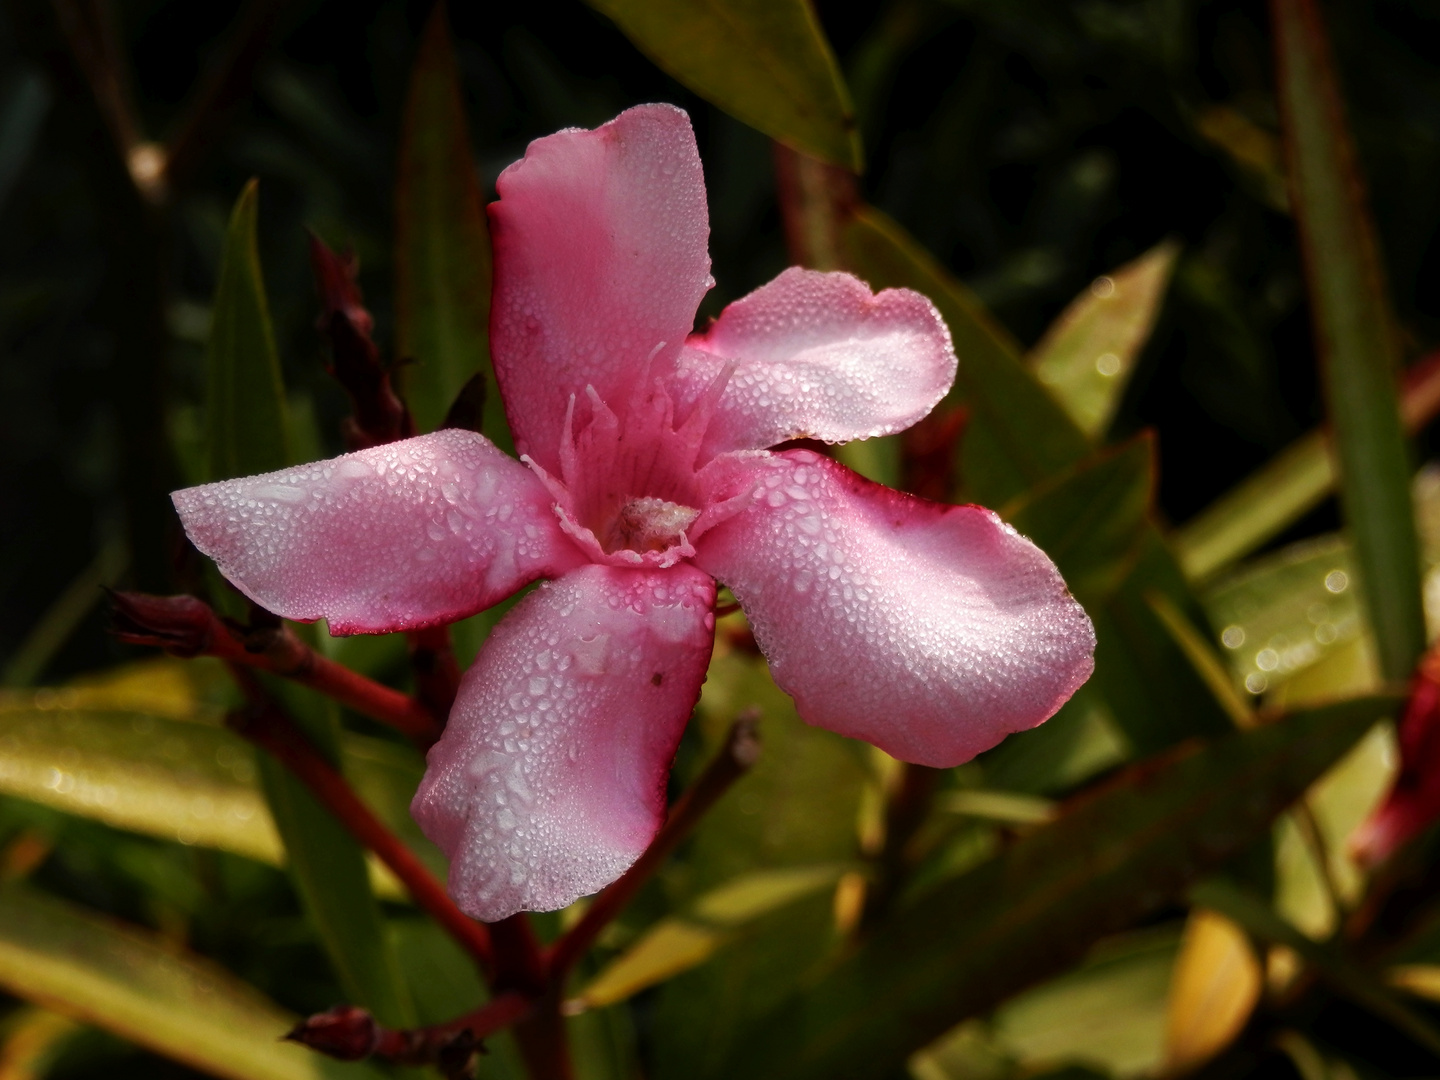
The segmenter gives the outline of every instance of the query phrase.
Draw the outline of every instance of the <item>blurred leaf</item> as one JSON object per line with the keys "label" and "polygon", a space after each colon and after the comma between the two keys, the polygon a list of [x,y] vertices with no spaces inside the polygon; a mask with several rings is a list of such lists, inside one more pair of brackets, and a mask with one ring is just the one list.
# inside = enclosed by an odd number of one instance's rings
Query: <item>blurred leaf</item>
{"label": "blurred leaf", "polygon": [[38,71],[28,66],[15,65],[12,58],[12,67],[0,92],[0,210],[4,207],[9,194],[29,160],[46,114],[50,108],[51,98],[49,87]]}
{"label": "blurred leaf", "polygon": [[[277,866],[284,862],[284,852],[258,784],[256,753],[250,744],[217,725],[217,711],[192,705],[188,712],[167,712],[133,700],[123,683],[111,691],[104,687],[50,689],[0,696],[0,792],[122,829],[188,845],[226,851]],[[365,802],[442,878],[448,868],[443,856],[420,831],[407,809],[424,767],[417,753],[395,743],[347,733],[342,740],[343,770]],[[390,900],[406,896],[394,877],[372,857],[368,860],[371,883]]]}
{"label": "blurred leaf", "polygon": [[1399,369],[1394,327],[1386,295],[1377,242],[1362,193],[1362,181],[1318,7],[1312,0],[1277,0],[1272,6],[1281,105],[1293,203],[1310,285],[1311,307],[1340,472],[1340,493],[1384,673],[1391,680],[1407,679],[1425,644],[1418,545],[1410,492],[1410,470],[1395,384]]}
{"label": "blurred leaf", "polygon": [[489,356],[488,333],[492,267],[490,241],[450,35],[446,4],[437,2],[428,19],[416,58],[405,109],[396,193],[396,286],[397,358],[410,362],[401,370],[404,396],[420,433],[438,429],[458,392],[477,371],[486,373],[485,435],[503,444],[505,428],[502,405]]}
{"label": "blurred leaf", "polygon": [[1201,907],[1191,911],[1170,983],[1165,1042],[1165,1071],[1183,1072],[1198,1067],[1227,1047],[1243,1029],[1260,998],[1263,982],[1261,965],[1246,935],[1230,919]]}
{"label": "blurred leaf", "polygon": [[1219,702],[1154,611],[1155,596],[1163,597],[1192,624],[1204,625],[1205,617],[1154,525],[1144,531],[1134,558],[1119,586],[1100,604],[1088,608],[1097,633],[1097,668],[1092,681],[1104,696],[1114,718],[1136,754],[1149,755],[1188,737],[1217,735],[1229,730],[1232,724]]}
{"label": "blurred leaf", "polygon": [[1201,109],[1194,117],[1195,129],[1208,141],[1223,150],[1249,181],[1256,194],[1272,208],[1283,213],[1290,211],[1281,140],[1273,133],[1259,126],[1238,109],[1227,105],[1212,105]]}
{"label": "blurred leaf", "polygon": [[962,476],[968,496],[987,505],[1000,505],[1081,460],[1090,450],[1084,434],[1021,363],[1019,346],[983,309],[975,297],[896,223],[874,207],[862,206],[846,224],[842,238],[848,268],[876,289],[907,286],[932,299],[949,326],[960,364],[953,398],[971,409],[962,444]]}
{"label": "blurred leaf", "polygon": [[256,785],[255,753],[249,745],[223,729],[135,712],[57,706],[52,698],[40,704],[7,702],[0,708],[0,791],[120,828],[178,842],[211,847],[278,865],[282,855],[280,842]]}
{"label": "blurred leaf", "polygon": [[[697,709],[698,729],[705,743],[704,761],[723,744],[735,715],[752,705],[762,711],[758,730],[763,750],[757,763],[706,816],[691,840],[687,859],[672,877],[674,896],[691,899],[754,871],[850,861],[858,857],[858,841],[855,828],[866,770],[855,742],[802,723],[790,698],[774,684],[764,659],[754,654],[718,644]],[[721,623],[722,636],[733,622]]]}
{"label": "blurred leaf", "polygon": [[1286,814],[1276,823],[1274,905],[1277,912],[1312,938],[1323,941],[1332,934],[1344,912],[1336,910],[1336,899],[1347,909],[1359,903],[1370,875],[1351,857],[1348,841],[1353,833],[1379,804],[1390,788],[1398,768],[1398,752],[1393,725],[1381,722],[1308,790],[1303,804],[1315,831],[1297,819],[1297,814]]}
{"label": "blurred leaf", "polygon": [[297,1020],[219,967],[194,955],[178,952],[173,942],[99,918],[71,904],[16,885],[0,887],[0,986],[10,993],[96,1025],[157,1052],[214,1075],[239,1080],[304,1080],[379,1077],[369,1066],[337,1063],[280,1038]]}
{"label": "blurred leaf", "polygon": [[1231,676],[1209,642],[1169,598],[1159,593],[1149,593],[1147,598],[1152,610],[1189,661],[1196,674],[1200,677],[1216,702],[1220,705],[1237,728],[1249,728],[1257,722],[1250,703],[1239,694]]}
{"label": "blurred leaf", "polygon": [[742,876],[698,898],[689,915],[663,918],[607,965],[575,998],[575,1005],[585,1008],[597,1008],[615,1003],[700,964],[735,937],[736,932],[755,919],[803,897],[836,884],[845,868],[832,865],[816,867],[796,867],[758,871]]}
{"label": "blurred leaf", "polygon": [[1221,913],[1264,941],[1290,948],[1328,982],[1332,989],[1391,1024],[1433,1053],[1440,1054],[1440,1032],[1429,1019],[1406,1004],[1388,988],[1330,946],[1315,942],[1276,913],[1261,899],[1224,878],[1212,878],[1191,889],[1191,902]]}
{"label": "blurred leaf", "polygon": [[653,3],[646,0],[586,0],[607,16],[655,63],[682,84],[736,118],[796,150],[858,173],[865,168],[858,129],[848,90],[811,4],[804,0],[695,0],[683,4]]}
{"label": "blurred leaf", "polygon": [[1165,993],[1177,951],[1177,936],[1173,926],[1131,934],[1101,944],[1077,969],[1011,1000],[998,1009],[991,1025],[996,1046],[1018,1059],[1027,1074],[1074,1061],[1101,1067],[1114,1077],[1154,1073],[1164,1057]]}
{"label": "blurred leaf", "polygon": [[754,1077],[882,1077],[892,1075],[911,1052],[946,1029],[1053,972],[1104,934],[1172,901],[1190,880],[1233,855],[1262,832],[1274,816],[1349,748],[1377,717],[1398,707],[1398,699],[1381,696],[1290,715],[1275,724],[1229,735],[1190,753],[1175,753],[1136,769],[1076,806],[1054,824],[1038,829],[975,871],[937,886],[883,926],[821,979],[795,993],[737,1038],[728,1057],[710,1068],[709,1075]]}
{"label": "blurred leaf", "polygon": [[1188,578],[1194,580],[1205,579],[1282,532],[1329,495],[1336,477],[1326,438],[1318,429],[1298,440],[1179,529],[1172,538],[1176,554]]}
{"label": "blurred leaf", "polygon": [[1099,602],[1112,593],[1126,574],[1144,532],[1153,486],[1153,439],[1142,435],[1119,449],[1097,456],[1034,488],[1002,509],[1002,516],[1054,559],[1072,593],[1085,605]]}
{"label": "blurred leaf", "polygon": [[1178,244],[1168,241],[1108,275],[1100,277],[1067,307],[1031,352],[1027,361],[1037,377],[1055,396],[1079,428],[1091,438],[1101,437],[1110,423],[1141,352],[1152,331],[1179,252]]}
{"label": "blurred leaf", "polygon": [[1013,792],[965,789],[944,793],[936,798],[936,808],[946,812],[1014,825],[1039,825],[1055,820],[1058,815],[1058,805],[1051,800]]}
{"label": "blurred leaf", "polygon": [[285,396],[256,242],[258,211],[258,180],[251,180],[241,192],[230,218],[215,296],[211,332],[206,356],[207,382],[208,472],[212,481],[277,470],[291,464]]}
{"label": "blurred leaf", "polygon": [[1092,680],[1081,686],[1050,720],[1036,728],[1010,736],[982,758],[986,785],[994,788],[1045,794],[1069,791],[1087,779],[1128,759],[1133,753],[1110,708]]}
{"label": "blurred leaf", "polygon": [[38,1080],[48,1074],[56,1058],[75,1035],[85,1030],[84,1026],[66,1016],[42,1008],[22,1007],[11,1012],[0,1025],[0,1077],[4,1080]]}

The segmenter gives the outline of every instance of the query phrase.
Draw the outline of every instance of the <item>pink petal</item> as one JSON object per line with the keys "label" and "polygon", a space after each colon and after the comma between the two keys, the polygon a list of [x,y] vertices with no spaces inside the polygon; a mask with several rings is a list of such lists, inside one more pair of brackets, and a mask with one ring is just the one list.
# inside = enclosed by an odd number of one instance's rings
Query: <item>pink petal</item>
{"label": "pink petal", "polygon": [[705,448],[710,455],[732,450],[765,448],[798,436],[839,443],[893,433],[909,428],[933,408],[953,383],[957,364],[948,330],[930,300],[910,290],[890,289],[873,296],[866,284],[851,275],[790,268],[768,284],[727,307],[706,334],[691,336],[680,366],[691,393],[706,384],[726,359],[736,364],[707,435]]}
{"label": "pink petal", "polygon": [[384,632],[452,621],[487,608],[536,578],[557,574],[585,561],[577,548],[560,532],[548,493],[535,475],[476,433],[451,429],[263,475],[213,483],[176,492],[171,496],[190,538],[246,596],[283,617],[306,622],[324,617],[337,634]]}
{"label": "pink petal", "polygon": [[496,265],[491,330],[495,367],[517,448],[553,473],[558,472],[558,450],[571,394],[579,397],[578,423],[588,408],[584,391],[591,384],[612,408],[621,409],[650,360],[656,375],[667,372],[691,328],[699,301],[710,286],[707,213],[701,165],[687,114],[671,105],[634,107],[593,131],[571,129],[531,142],[524,158],[507,168],[496,181],[500,200],[489,207]]}
{"label": "pink petal", "polygon": [[463,681],[444,736],[429,754],[427,772],[410,809],[424,831],[450,858],[449,892],[462,909],[481,920],[495,921],[521,910],[555,910],[603,887],[621,875],[647,847],[665,816],[665,778],[703,680],[712,648],[714,582],[686,564],[658,572],[589,565],[537,589],[499,624]]}
{"label": "pink petal", "polygon": [[1048,718],[1090,676],[1095,639],[1090,622],[1045,554],[982,507],[935,504],[878,486],[808,450],[718,460],[717,470],[731,473],[716,495],[749,489],[755,503],[698,540],[696,563],[729,586],[745,610],[778,684],[793,696],[806,721],[871,742],[899,759],[940,767],[951,767]]}

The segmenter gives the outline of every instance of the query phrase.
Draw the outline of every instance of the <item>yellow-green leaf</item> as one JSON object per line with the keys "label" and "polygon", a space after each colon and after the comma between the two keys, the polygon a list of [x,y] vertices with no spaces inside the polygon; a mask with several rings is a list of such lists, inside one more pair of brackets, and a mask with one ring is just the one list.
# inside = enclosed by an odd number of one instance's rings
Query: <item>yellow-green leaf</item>
{"label": "yellow-green leaf", "polygon": [[689,0],[683,3],[657,3],[652,0],[586,0],[614,21],[636,46],[674,78],[731,115],[796,150],[860,173],[863,168],[863,156],[853,107],[836,59],[808,0]]}
{"label": "yellow-green leaf", "polygon": [[1113,417],[1140,354],[1154,326],[1180,248],[1173,242],[1164,242],[1132,262],[1096,280],[1062,312],[1030,354],[1029,362],[1038,380],[1048,388],[1084,433],[1093,438],[1103,435]]}
{"label": "yellow-green leaf", "polygon": [[279,1039],[297,1020],[220,967],[141,930],[123,927],[73,905],[18,885],[0,887],[0,985],[6,992],[99,1027],[200,1070],[231,1080],[378,1080],[379,1074],[367,1066],[334,1062],[297,1045]]}

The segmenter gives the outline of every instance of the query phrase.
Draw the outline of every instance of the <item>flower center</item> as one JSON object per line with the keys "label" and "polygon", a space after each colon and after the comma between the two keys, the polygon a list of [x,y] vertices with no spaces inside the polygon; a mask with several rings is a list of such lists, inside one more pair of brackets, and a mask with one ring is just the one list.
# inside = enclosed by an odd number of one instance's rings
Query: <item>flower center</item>
{"label": "flower center", "polygon": [[683,541],[683,533],[699,517],[700,511],[695,508],[656,497],[647,496],[628,500],[621,506],[609,529],[597,533],[606,551],[612,553],[621,548],[639,552],[661,552]]}
{"label": "flower center", "polygon": [[528,457],[524,459],[552,492],[561,527],[596,562],[610,565],[667,567],[695,555],[693,540],[739,507],[709,504],[698,478],[700,448],[714,408],[730,372],[726,368],[689,407],[687,416],[678,424],[666,380],[642,378],[618,416],[591,386],[580,400],[572,397],[559,450],[560,476],[551,476]]}

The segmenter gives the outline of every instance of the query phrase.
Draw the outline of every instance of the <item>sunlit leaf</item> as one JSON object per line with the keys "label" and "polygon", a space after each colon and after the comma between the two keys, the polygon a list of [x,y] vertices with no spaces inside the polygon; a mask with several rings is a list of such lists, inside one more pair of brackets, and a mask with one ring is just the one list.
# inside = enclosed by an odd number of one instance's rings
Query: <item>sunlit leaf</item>
{"label": "sunlit leaf", "polygon": [[1318,6],[1298,0],[1279,0],[1272,5],[1281,106],[1293,204],[1310,286],[1311,307],[1339,469],[1341,498],[1384,674],[1391,680],[1407,679],[1425,644],[1418,545],[1410,494],[1410,473],[1396,387],[1399,365],[1393,320],[1386,295],[1376,237],[1364,200],[1359,170]]}
{"label": "sunlit leaf", "polygon": [[1168,1070],[1185,1071],[1202,1065],[1228,1046],[1244,1027],[1259,999],[1262,986],[1261,965],[1246,935],[1233,922],[1214,912],[1199,908],[1190,913],[1170,984],[1165,1041],[1165,1062]]}
{"label": "sunlit leaf", "polygon": [[402,370],[403,394],[421,433],[437,429],[461,388],[477,372],[485,371],[487,388],[483,425],[486,435],[504,443],[503,409],[489,358],[488,329],[491,286],[491,249],[482,196],[475,168],[445,4],[437,2],[427,22],[414,64],[404,117],[396,197],[396,293],[397,355],[407,363]]}
{"label": "sunlit leaf", "polygon": [[43,1008],[23,1007],[12,1012],[0,1024],[0,1076],[7,1080],[38,1080],[47,1074],[55,1060],[75,1035],[87,1029],[69,1017]]}
{"label": "sunlit leaf", "polygon": [[1306,794],[1303,810],[1309,821],[1303,821],[1294,813],[1282,816],[1275,827],[1275,877],[1274,904],[1277,912],[1312,938],[1323,940],[1333,932],[1344,912],[1336,909],[1336,901],[1347,910],[1359,902],[1370,875],[1350,856],[1349,838],[1379,804],[1389,790],[1398,768],[1398,753],[1393,726],[1382,722],[1316,782]]}
{"label": "sunlit leaf", "polygon": [[235,1080],[309,1080],[375,1077],[380,1075],[365,1065],[342,1065],[279,1039],[297,1020],[211,962],[178,950],[173,942],[99,918],[75,906],[20,886],[0,886],[0,985],[5,991],[97,1026],[205,1072]]}
{"label": "sunlit leaf", "polygon": [[857,124],[844,79],[811,4],[803,0],[696,0],[682,4],[652,3],[641,0],[587,0],[592,6],[612,19],[641,50],[676,80],[740,120],[796,150],[860,173],[863,161]]}
{"label": "sunlit leaf", "polygon": [[1341,538],[1332,536],[1306,541],[1255,561],[1206,591],[1204,605],[1216,629],[1235,678],[1254,695],[1274,688],[1365,632],[1360,616],[1359,587],[1355,580],[1348,547]]}
{"label": "sunlit leaf", "polygon": [[1375,698],[1289,715],[1284,721],[1217,739],[1202,750],[1161,760],[1117,780],[1050,826],[1041,827],[977,870],[937,886],[879,929],[823,978],[807,986],[736,1037],[725,1059],[708,1068],[707,1075],[758,1077],[884,1077],[900,1067],[910,1053],[948,1028],[1054,972],[1107,932],[1175,899],[1190,881],[1252,842],[1278,812],[1348,749],[1375,720],[1398,705],[1395,698]]}
{"label": "sunlit leaf", "polygon": [[1075,970],[1019,996],[998,1009],[991,1025],[996,1045],[1020,1061],[1027,1072],[1078,1061],[1100,1066],[1117,1078],[1154,1072],[1163,1059],[1165,1024],[1165,992],[1177,951],[1177,934],[1172,926],[1153,931],[1137,933],[1104,943]]}
{"label": "sunlit leaf", "polygon": [[1180,248],[1168,241],[1109,274],[1098,278],[1065,309],[1028,356],[1029,364],[1039,380],[1051,391],[1080,429],[1092,438],[1102,436],[1114,415],[1141,352],[1152,330]]}
{"label": "sunlit leaf", "polygon": [[750,921],[803,897],[834,885],[844,870],[840,866],[786,868],[748,873],[700,897],[686,915],[665,918],[653,926],[590,981],[573,1002],[578,1009],[610,1005],[704,962]]}
{"label": "sunlit leaf", "polygon": [[944,793],[936,799],[937,809],[956,814],[1016,825],[1036,825],[1050,822],[1058,816],[1058,807],[1053,801],[1036,796],[1000,791],[966,789]]}
{"label": "sunlit leaf", "polygon": [[[285,855],[259,784],[256,753],[248,743],[219,726],[216,711],[192,702],[189,711],[167,714],[163,706],[179,704],[180,694],[150,695],[148,701],[163,707],[151,710],[128,672],[112,680],[78,688],[46,689],[0,696],[0,792],[122,829],[180,843],[226,851],[274,865],[283,865]],[[442,878],[447,866],[443,856],[420,831],[407,810],[424,765],[413,749],[349,733],[342,740],[342,768],[366,803]],[[380,863],[370,859],[371,883],[389,899],[404,898],[402,887]],[[143,666],[166,673],[169,662]]]}
{"label": "sunlit leaf", "polygon": [[63,707],[44,697],[39,703],[0,705],[0,791],[124,829],[178,842],[211,847],[277,865],[282,861],[282,847],[258,787],[255,754],[247,744],[221,728],[171,720],[144,713]]}
{"label": "sunlit leaf", "polygon": [[1251,704],[1236,688],[1230,673],[1205,637],[1168,597],[1158,593],[1149,593],[1147,598],[1152,610],[1190,662],[1192,667],[1237,728],[1247,728],[1256,723]]}

